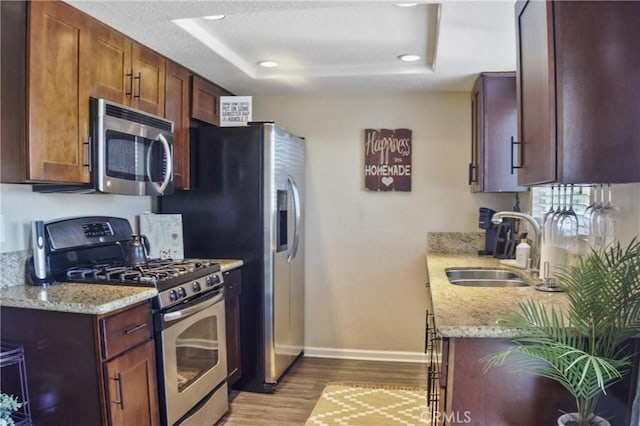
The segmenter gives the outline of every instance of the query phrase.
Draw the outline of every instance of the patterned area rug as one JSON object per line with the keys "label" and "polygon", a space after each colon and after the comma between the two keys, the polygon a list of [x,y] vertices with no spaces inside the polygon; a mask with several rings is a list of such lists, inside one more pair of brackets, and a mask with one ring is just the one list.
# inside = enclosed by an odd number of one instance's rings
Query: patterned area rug
{"label": "patterned area rug", "polygon": [[403,426],[418,425],[427,423],[426,389],[424,388],[345,383],[328,383],[324,390],[305,426],[355,426],[359,425],[368,426]]}

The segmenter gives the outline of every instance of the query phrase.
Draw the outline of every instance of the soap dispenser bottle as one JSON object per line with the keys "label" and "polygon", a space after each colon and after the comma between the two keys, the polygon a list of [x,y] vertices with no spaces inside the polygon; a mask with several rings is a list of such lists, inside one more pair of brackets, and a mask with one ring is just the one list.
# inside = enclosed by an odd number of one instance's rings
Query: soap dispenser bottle
{"label": "soap dispenser bottle", "polygon": [[526,268],[528,265],[528,260],[530,257],[531,246],[527,242],[527,234],[523,233],[520,238],[520,243],[516,246],[515,253],[515,261],[516,265],[522,268]]}

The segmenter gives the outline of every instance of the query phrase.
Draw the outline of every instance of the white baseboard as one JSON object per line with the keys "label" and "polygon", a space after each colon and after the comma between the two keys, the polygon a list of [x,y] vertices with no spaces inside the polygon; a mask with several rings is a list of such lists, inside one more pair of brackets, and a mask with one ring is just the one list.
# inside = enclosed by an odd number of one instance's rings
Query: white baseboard
{"label": "white baseboard", "polygon": [[424,363],[428,362],[428,354],[420,352],[386,351],[347,349],[324,348],[316,347],[304,347],[304,357],[332,358],[341,359],[352,359],[361,360],[382,361],[405,362]]}

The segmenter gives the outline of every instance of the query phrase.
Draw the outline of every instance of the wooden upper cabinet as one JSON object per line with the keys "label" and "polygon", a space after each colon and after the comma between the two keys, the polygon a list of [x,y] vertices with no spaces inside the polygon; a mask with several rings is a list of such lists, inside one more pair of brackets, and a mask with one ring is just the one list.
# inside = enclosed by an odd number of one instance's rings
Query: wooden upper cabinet
{"label": "wooden upper cabinet", "polygon": [[472,117],[472,129],[471,162],[469,166],[469,183],[473,192],[524,192],[529,188],[517,185],[517,175],[514,171],[511,147],[511,140],[517,136],[516,85],[515,72],[490,72],[480,74],[475,83],[471,95]]}
{"label": "wooden upper cabinet", "polygon": [[104,98],[122,104],[127,104],[126,92],[131,92],[129,81],[125,76],[131,69],[131,44],[127,37],[115,31],[98,21],[94,21],[92,28],[92,50],[94,54],[92,58],[92,82],[91,95],[96,98]]}
{"label": "wooden upper cabinet", "polygon": [[144,46],[132,41],[132,53],[133,87],[134,91],[132,98],[131,105],[141,110],[160,116],[164,116],[165,76],[165,64],[166,60],[163,56]]}
{"label": "wooden upper cabinet", "polygon": [[38,182],[89,183],[88,155],[90,71],[88,65],[91,54],[90,23],[86,15],[62,2],[30,2],[29,48],[28,59],[29,68],[28,77],[28,172],[27,181]]}
{"label": "wooden upper cabinet", "polygon": [[165,74],[165,60],[162,56],[130,39],[100,22],[92,20],[92,81],[91,96],[98,98],[104,98],[121,104],[126,105],[160,116],[164,116]]}
{"label": "wooden upper cabinet", "polygon": [[192,104],[191,117],[213,125],[218,126],[220,121],[220,97],[228,94],[225,90],[214,84],[195,75],[192,78]]}
{"label": "wooden upper cabinet", "polygon": [[636,76],[640,65],[640,51],[637,47],[637,41],[640,37],[640,2],[552,2],[518,1],[516,7],[518,127],[521,151],[517,156],[522,167],[518,172],[518,184],[527,185],[556,182],[565,183],[623,183],[640,181],[640,104],[638,100],[640,81]]}
{"label": "wooden upper cabinet", "polygon": [[171,61],[167,61],[166,66],[165,101],[165,117],[174,122],[174,142],[173,146],[174,160],[174,184],[176,188],[185,189],[190,189],[190,140],[189,133],[190,119],[189,115],[190,105],[190,78],[191,74],[189,70]]}

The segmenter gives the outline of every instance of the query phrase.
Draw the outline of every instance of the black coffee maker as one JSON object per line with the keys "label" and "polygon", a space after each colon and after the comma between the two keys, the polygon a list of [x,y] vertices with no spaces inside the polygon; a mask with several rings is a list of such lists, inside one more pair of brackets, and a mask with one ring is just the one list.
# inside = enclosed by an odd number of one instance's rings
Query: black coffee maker
{"label": "black coffee maker", "polygon": [[496,239],[496,231],[494,225],[491,221],[493,214],[497,212],[489,208],[483,207],[479,207],[479,228],[485,230],[485,244],[484,249],[478,251],[478,255],[493,255],[495,247]]}

